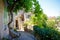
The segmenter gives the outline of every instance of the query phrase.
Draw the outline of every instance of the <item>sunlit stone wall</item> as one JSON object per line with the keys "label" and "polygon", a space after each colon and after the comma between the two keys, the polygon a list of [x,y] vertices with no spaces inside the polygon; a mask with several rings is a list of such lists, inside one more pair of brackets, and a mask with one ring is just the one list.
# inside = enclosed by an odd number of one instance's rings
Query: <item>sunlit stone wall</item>
{"label": "sunlit stone wall", "polygon": [[3,28],[3,19],[4,7],[3,0],[0,0],[0,39],[3,35],[3,30],[2,32]]}

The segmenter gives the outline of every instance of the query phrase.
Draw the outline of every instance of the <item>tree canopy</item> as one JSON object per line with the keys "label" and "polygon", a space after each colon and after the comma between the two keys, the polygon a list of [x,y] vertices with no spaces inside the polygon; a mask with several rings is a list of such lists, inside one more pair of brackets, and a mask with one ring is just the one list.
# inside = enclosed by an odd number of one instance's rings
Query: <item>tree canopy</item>
{"label": "tree canopy", "polygon": [[5,1],[7,5],[6,5],[7,7],[7,11],[11,11],[16,12],[19,10],[24,8],[26,12],[27,11],[31,11],[33,9],[34,1],[35,0],[3,0]]}
{"label": "tree canopy", "polygon": [[40,25],[41,23],[39,22],[42,22],[47,19],[47,17],[43,12],[43,10],[39,4],[40,3],[36,0],[3,0],[5,1],[7,5],[6,4],[7,10],[8,12],[12,12],[10,11],[15,12],[16,12],[21,9],[24,9],[26,13],[27,12],[31,12],[31,10],[33,14],[34,12],[35,17],[34,18],[34,22]]}
{"label": "tree canopy", "polygon": [[34,13],[40,13],[41,12],[41,8],[38,1],[36,0],[4,0],[5,2],[5,6],[7,7],[7,11],[11,11],[16,12],[19,10],[24,8],[26,12],[29,11],[34,11]]}

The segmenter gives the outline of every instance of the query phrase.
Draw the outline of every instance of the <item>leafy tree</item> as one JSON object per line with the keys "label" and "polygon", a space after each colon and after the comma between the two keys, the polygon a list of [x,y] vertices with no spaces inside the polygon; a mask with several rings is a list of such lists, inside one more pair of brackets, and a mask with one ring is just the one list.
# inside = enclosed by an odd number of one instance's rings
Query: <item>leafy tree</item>
{"label": "leafy tree", "polygon": [[17,13],[17,11],[21,9],[25,9],[25,13],[26,12],[32,11],[32,8],[34,0],[4,0],[5,4],[5,6],[7,9],[10,20],[9,24],[8,22],[8,27],[9,27],[13,20],[13,12]]}
{"label": "leafy tree", "polygon": [[9,13],[10,22],[8,24],[9,27],[12,22],[13,20],[13,12],[15,12],[15,13],[19,10],[24,8],[26,12],[31,10],[32,8],[33,3],[31,2],[34,0],[4,0],[5,2],[5,6],[7,7],[8,15]]}
{"label": "leafy tree", "polygon": [[[40,6],[38,1],[36,0],[4,0],[5,2],[5,6],[7,9],[8,14],[10,19],[8,25],[9,30],[10,30],[10,25],[13,21],[13,12],[17,13],[18,10],[23,9],[24,9],[25,12],[32,12],[34,14],[33,19],[34,24],[36,24],[40,27],[46,26],[45,25],[46,23],[45,22],[47,19],[47,17],[43,12],[42,8]],[[10,32],[11,31],[9,31],[9,32]]]}
{"label": "leafy tree", "polygon": [[45,26],[47,18],[47,15],[43,13],[43,10],[40,6],[38,1],[34,0],[35,4],[34,2],[34,13],[35,15],[33,19],[34,19],[34,23],[40,26],[40,27]]}
{"label": "leafy tree", "polygon": [[59,16],[57,18],[60,22],[60,16]]}
{"label": "leafy tree", "polygon": [[48,20],[47,22],[47,26],[52,27],[54,27],[56,23],[54,20]]}
{"label": "leafy tree", "polygon": [[[9,21],[8,26],[9,30],[11,29],[10,25],[13,21],[13,12],[17,13],[18,10],[23,9],[24,9],[25,12],[34,12],[35,16],[37,16],[37,20],[39,18],[41,13],[42,13],[42,9],[41,11],[40,6],[37,0],[4,0],[6,9],[7,9],[8,15],[10,20]],[[39,16],[38,17],[38,15],[39,15]],[[9,32],[10,32],[11,31],[9,31]]]}

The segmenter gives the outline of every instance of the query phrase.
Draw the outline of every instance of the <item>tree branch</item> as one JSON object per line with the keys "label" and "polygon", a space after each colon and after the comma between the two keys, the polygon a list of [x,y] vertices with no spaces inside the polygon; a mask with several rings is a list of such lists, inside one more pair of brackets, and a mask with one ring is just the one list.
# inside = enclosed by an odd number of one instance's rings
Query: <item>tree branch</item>
{"label": "tree branch", "polygon": [[14,11],[13,10],[16,5],[16,3],[20,0],[16,0],[16,2],[15,0],[10,9],[10,11]]}

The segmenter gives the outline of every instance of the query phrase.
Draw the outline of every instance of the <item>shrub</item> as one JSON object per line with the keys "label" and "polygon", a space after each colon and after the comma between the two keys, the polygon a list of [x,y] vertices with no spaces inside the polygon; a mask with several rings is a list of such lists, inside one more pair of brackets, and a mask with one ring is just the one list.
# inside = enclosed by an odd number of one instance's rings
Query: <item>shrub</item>
{"label": "shrub", "polygon": [[35,24],[34,29],[35,34],[37,34],[41,37],[38,37],[42,40],[60,40],[60,32],[59,32],[53,28],[49,27],[46,27],[42,28],[36,25]]}
{"label": "shrub", "polygon": [[15,32],[17,32],[17,29],[14,29]]}
{"label": "shrub", "polygon": [[2,40],[10,40],[7,38],[3,37]]}

